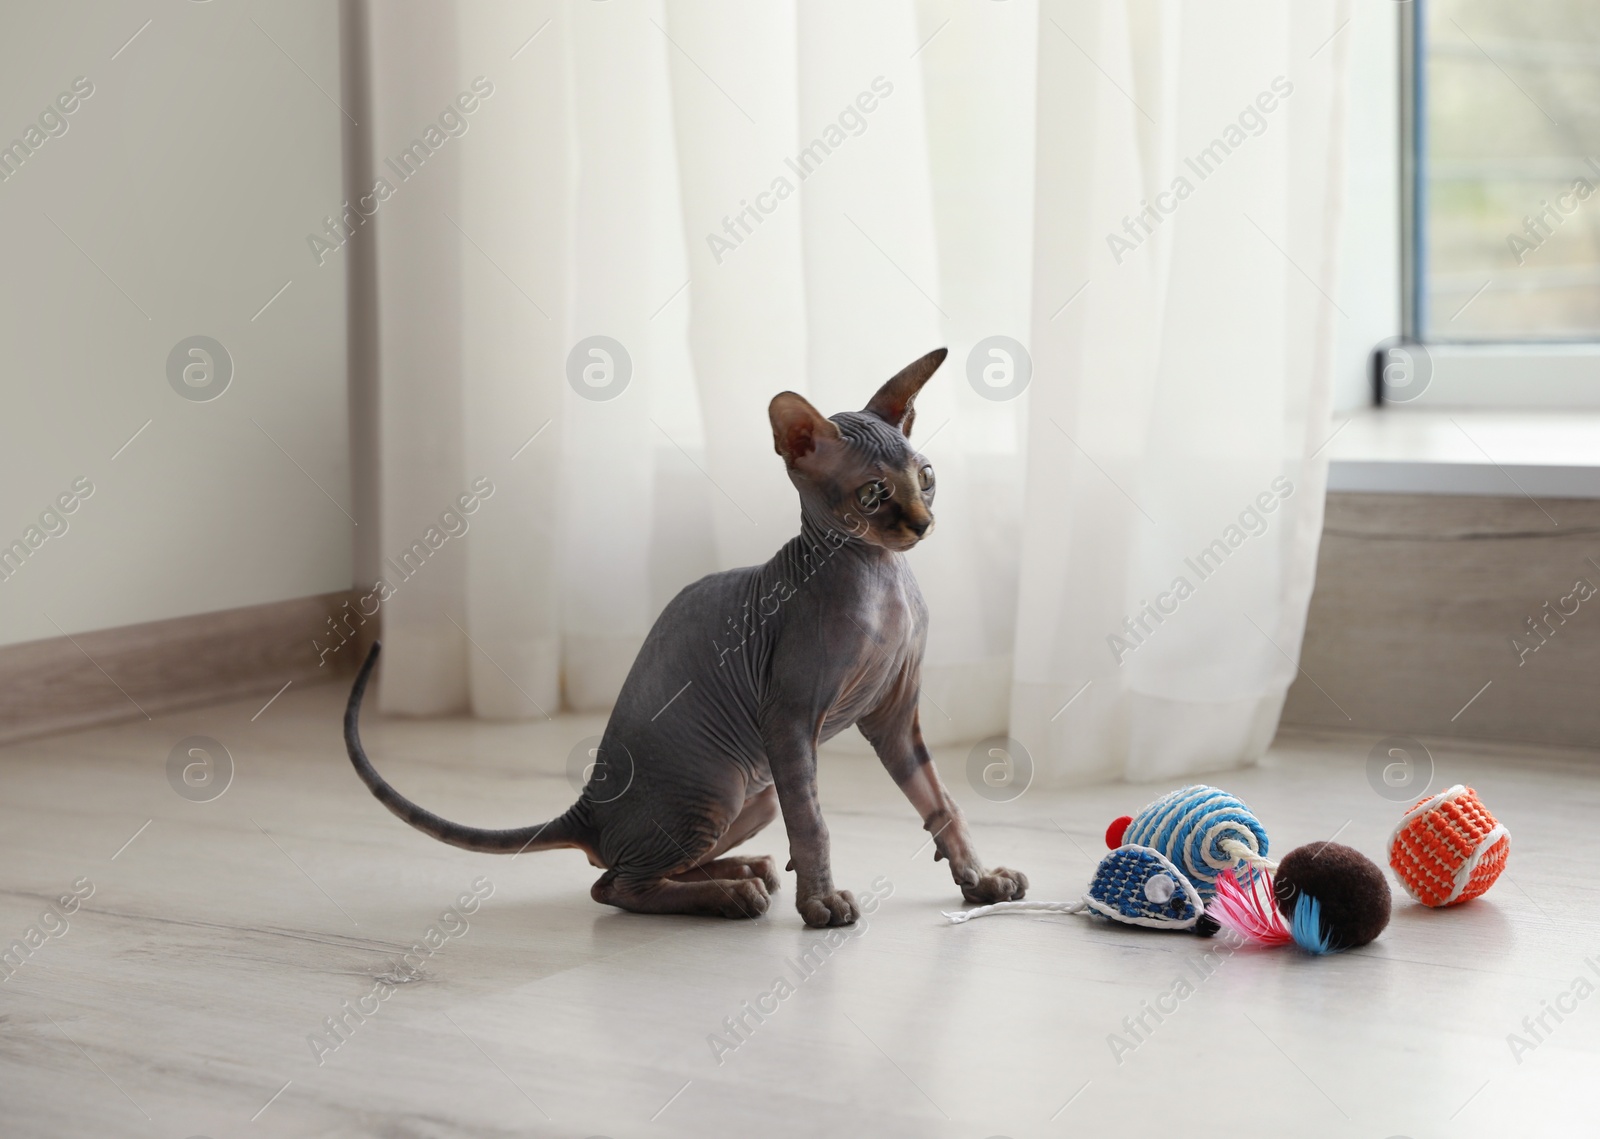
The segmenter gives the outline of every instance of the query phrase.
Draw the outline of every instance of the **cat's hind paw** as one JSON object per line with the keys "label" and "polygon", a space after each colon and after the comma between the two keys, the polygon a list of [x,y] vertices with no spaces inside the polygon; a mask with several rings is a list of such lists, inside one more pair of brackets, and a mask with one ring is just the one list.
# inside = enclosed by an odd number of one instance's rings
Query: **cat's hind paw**
{"label": "cat's hind paw", "polygon": [[823,895],[815,895],[800,899],[797,903],[797,908],[807,926],[817,928],[855,924],[859,916],[859,911],[852,893],[846,889]]}
{"label": "cat's hind paw", "polygon": [[770,907],[770,896],[764,882],[759,877],[735,880],[718,880],[715,884],[722,888],[725,898],[720,908],[722,916],[733,919],[755,918],[765,914]]}
{"label": "cat's hind paw", "polygon": [[781,881],[777,872],[775,860],[770,856],[748,856],[741,859],[746,874],[750,877],[760,879],[770,893],[780,889]]}
{"label": "cat's hind paw", "polygon": [[777,873],[775,860],[770,856],[731,856],[713,860],[671,876],[673,881],[696,882],[714,879],[726,880],[759,879],[764,883],[769,893],[776,892],[780,887],[781,883]]}
{"label": "cat's hind paw", "polygon": [[1005,901],[1021,900],[1025,895],[1028,885],[1027,876],[1022,872],[1002,867],[998,867],[984,872],[970,867],[957,880],[961,888],[964,899],[970,903],[987,904]]}

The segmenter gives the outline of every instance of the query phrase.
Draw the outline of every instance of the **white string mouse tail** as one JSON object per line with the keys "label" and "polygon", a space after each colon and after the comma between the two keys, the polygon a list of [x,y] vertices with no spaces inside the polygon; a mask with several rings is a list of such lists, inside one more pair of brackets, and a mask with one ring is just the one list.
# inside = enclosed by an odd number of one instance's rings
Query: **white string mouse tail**
{"label": "white string mouse tail", "polygon": [[1082,900],[1072,902],[1010,901],[986,905],[963,911],[944,911],[943,915],[953,924],[962,924],[974,918],[1002,912],[1052,912],[1069,914],[1083,912],[1087,907],[1087,903]]}
{"label": "white string mouse tail", "polygon": [[1256,870],[1275,873],[1279,863],[1262,855],[1252,847],[1236,839],[1229,838],[1221,840],[1218,844],[1226,853]]}

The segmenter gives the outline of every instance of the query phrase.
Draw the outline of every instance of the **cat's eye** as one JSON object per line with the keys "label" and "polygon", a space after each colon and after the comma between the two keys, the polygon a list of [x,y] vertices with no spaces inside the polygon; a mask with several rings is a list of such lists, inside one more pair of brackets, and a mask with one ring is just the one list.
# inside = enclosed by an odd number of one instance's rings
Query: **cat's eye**
{"label": "cat's eye", "polygon": [[871,511],[876,509],[889,495],[887,486],[880,481],[876,480],[862,485],[856,492],[856,498],[859,505],[865,510]]}
{"label": "cat's eye", "polygon": [[934,484],[934,473],[931,465],[924,465],[919,472],[919,483],[922,490],[925,491],[931,490]]}

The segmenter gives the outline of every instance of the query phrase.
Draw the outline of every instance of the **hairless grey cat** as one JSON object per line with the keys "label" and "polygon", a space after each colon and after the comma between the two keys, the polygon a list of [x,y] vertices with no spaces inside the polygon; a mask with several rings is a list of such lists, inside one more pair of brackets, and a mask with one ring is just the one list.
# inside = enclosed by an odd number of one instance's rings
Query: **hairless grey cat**
{"label": "hairless grey cat", "polygon": [[771,856],[725,857],[782,812],[798,881],[797,907],[807,926],[850,925],[859,915],[852,893],[834,887],[827,831],[817,799],[817,745],[856,724],[919,814],[967,902],[986,903],[1023,898],[1028,881],[1021,872],[981,865],[959,808],[941,783],[919,731],[918,698],[928,610],[903,555],[933,529],[934,470],[909,444],[915,396],[947,356],[941,348],[914,362],[883,385],[864,410],[825,417],[795,392],[781,392],[768,407],[775,445],[802,502],[802,531],[765,564],[712,574],[683,589],[658,618],[622,687],[585,786],[576,804],[551,822],[497,831],[452,823],[407,800],[375,772],[357,734],[360,704],[380,649],[375,644],[354,682],[344,721],[348,752],[357,772],[381,803],[415,828],[460,848],[495,853],[577,847],[604,872],[590,891],[595,900],[635,912],[755,917],[765,912],[779,883]]}

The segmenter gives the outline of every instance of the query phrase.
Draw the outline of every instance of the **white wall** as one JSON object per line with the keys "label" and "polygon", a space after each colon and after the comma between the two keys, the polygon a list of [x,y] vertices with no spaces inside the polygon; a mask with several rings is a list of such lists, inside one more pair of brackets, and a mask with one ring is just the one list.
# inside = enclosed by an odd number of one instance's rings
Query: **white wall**
{"label": "white wall", "polygon": [[1342,239],[1338,304],[1349,317],[1338,322],[1334,409],[1341,414],[1371,405],[1370,354],[1375,344],[1400,332],[1401,316],[1400,248],[1398,19],[1401,6],[1390,0],[1355,0],[1346,30],[1351,79],[1346,114],[1345,222]]}
{"label": "white wall", "polygon": [[[0,144],[19,138],[80,75],[94,90],[0,187],[0,333],[0,547],[41,534],[40,514],[82,477],[95,492],[0,585],[0,644],[313,594],[350,584],[352,515],[345,373],[345,249],[318,265],[306,241],[342,203],[338,0],[284,0],[247,7],[238,0],[167,0],[131,5],[103,1],[64,5],[9,5],[0,10],[0,42],[12,47],[0,76]],[[1335,404],[1343,412],[1368,401],[1367,358],[1373,344],[1399,330],[1396,7],[1391,0],[1356,0],[1346,35],[1354,77],[1347,112],[1348,154],[1338,353]],[[185,401],[167,383],[167,356],[179,339],[209,335],[229,349],[236,371],[228,391],[210,403]]]}
{"label": "white wall", "polygon": [[[308,595],[350,585],[351,534],[345,367],[344,253],[319,267],[306,242],[342,204],[338,0],[284,0],[248,6],[233,0],[156,0],[150,3],[31,4],[0,7],[0,42],[8,46],[0,78],[0,144],[19,137],[81,75],[94,90],[0,187],[0,337],[0,547],[23,538],[75,479],[86,478],[95,489],[65,520],[67,532],[45,539],[0,585],[0,644]],[[235,371],[228,390],[209,403],[186,400],[167,381],[167,359],[175,343],[195,333],[213,337],[231,353]]]}

